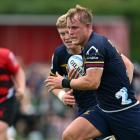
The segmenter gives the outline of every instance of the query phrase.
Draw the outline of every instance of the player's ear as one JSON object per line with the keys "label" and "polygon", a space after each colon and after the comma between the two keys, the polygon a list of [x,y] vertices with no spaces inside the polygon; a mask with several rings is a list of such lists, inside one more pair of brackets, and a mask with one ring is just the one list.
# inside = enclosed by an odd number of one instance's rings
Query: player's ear
{"label": "player's ear", "polygon": [[87,27],[91,29],[93,28],[92,24],[86,24]]}

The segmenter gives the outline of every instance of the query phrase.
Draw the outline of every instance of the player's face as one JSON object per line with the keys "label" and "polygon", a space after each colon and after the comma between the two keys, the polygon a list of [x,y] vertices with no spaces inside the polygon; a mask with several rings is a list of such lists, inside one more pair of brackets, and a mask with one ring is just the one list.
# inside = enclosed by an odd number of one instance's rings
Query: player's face
{"label": "player's face", "polygon": [[89,34],[89,26],[80,22],[78,15],[73,15],[75,16],[70,19],[71,18],[67,18],[67,25],[69,32],[69,34],[71,38],[73,44],[78,45],[84,45],[88,38]]}
{"label": "player's face", "polygon": [[67,27],[63,28],[58,28],[58,31],[61,39],[64,45],[69,49],[77,48],[76,47],[76,46],[72,44],[72,42],[69,34],[68,29]]}

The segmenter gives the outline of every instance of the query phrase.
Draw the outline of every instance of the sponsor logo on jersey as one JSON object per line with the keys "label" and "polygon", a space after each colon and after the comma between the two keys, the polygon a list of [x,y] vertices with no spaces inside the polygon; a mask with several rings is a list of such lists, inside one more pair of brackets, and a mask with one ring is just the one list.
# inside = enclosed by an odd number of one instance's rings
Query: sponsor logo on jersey
{"label": "sponsor logo on jersey", "polygon": [[90,55],[93,51],[95,54],[98,53],[98,50],[95,46],[91,46],[87,52],[86,51],[86,55]]}

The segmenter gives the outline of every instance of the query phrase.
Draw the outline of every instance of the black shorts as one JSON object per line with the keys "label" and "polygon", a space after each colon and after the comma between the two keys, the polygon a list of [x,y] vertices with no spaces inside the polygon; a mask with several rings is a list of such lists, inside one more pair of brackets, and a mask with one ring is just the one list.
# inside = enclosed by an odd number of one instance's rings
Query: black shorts
{"label": "black shorts", "polygon": [[95,126],[98,130],[102,132],[105,137],[113,134],[117,140],[140,140],[140,104],[139,104],[135,106],[126,110],[118,112],[110,113],[108,113],[104,112],[96,106],[81,115],[81,116],[88,120],[89,122]]}
{"label": "black shorts", "polygon": [[18,105],[18,103],[15,97],[13,97],[4,102],[0,104],[0,120],[6,122],[10,127],[12,125],[17,111]]}

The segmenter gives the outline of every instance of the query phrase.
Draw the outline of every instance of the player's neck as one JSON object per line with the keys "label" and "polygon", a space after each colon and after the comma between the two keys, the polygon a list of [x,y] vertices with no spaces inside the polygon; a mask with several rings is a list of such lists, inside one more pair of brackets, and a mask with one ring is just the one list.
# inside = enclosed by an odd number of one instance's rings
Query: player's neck
{"label": "player's neck", "polygon": [[81,46],[77,46],[76,48],[72,49],[67,49],[68,53],[71,54],[81,54]]}
{"label": "player's neck", "polygon": [[83,42],[81,43],[83,47],[84,46],[86,45],[86,44],[89,40],[93,32],[93,30],[90,30],[88,34],[87,35],[87,36]]}

